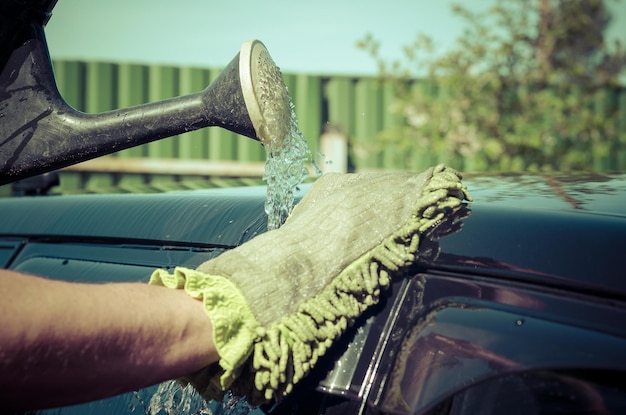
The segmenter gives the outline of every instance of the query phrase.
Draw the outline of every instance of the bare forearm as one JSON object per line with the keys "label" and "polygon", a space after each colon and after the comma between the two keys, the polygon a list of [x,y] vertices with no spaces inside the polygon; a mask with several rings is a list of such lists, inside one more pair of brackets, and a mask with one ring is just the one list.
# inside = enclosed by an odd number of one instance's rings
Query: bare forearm
{"label": "bare forearm", "polygon": [[36,403],[34,407],[56,406],[108,396],[189,374],[217,360],[217,355],[212,339],[212,328],[200,302],[191,298],[180,290],[173,290],[136,283],[120,284],[74,284],[0,271],[0,286],[3,292],[0,311],[5,318],[0,330],[0,399],[7,405],[10,401]]}

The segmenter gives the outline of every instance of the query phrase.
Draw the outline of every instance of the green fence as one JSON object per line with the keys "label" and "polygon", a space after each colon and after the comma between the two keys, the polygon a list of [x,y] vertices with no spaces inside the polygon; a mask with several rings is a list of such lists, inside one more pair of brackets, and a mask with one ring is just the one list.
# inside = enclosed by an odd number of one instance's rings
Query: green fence
{"label": "green fence", "polygon": [[[320,137],[328,124],[337,127],[350,139],[352,167],[356,169],[377,168],[384,167],[386,158],[391,161],[392,155],[374,151],[374,138],[378,132],[394,125],[398,120],[390,111],[393,95],[390,87],[383,85],[375,78],[328,77],[299,74],[284,74],[285,83],[294,102],[300,129],[306,138],[318,164],[325,162],[319,151]],[[168,66],[69,61],[54,61],[54,69],[59,89],[67,102],[76,109],[90,113],[95,113],[142,104],[202,90],[220,74],[221,69],[212,69]],[[211,127],[187,133],[118,152],[111,156],[116,158],[199,159],[218,162],[235,160],[244,163],[262,163],[265,159],[265,151],[259,143],[221,128]],[[63,190],[144,184],[155,181],[186,180],[178,174],[123,174],[101,173],[75,170],[63,172]]]}
{"label": "green fence", "polygon": [[[319,156],[320,138],[328,126],[338,127],[349,140],[350,167],[355,170],[397,168],[401,151],[391,146],[380,148],[375,139],[379,132],[400,125],[401,119],[391,111],[394,98],[392,87],[373,77],[317,76],[302,74],[284,74],[285,81],[294,102],[301,130],[306,138],[318,164],[325,163]],[[59,89],[67,102],[78,110],[95,113],[142,104],[202,90],[221,73],[220,69],[71,61],[54,61],[54,67]],[[211,127],[154,142],[122,151],[108,157],[133,160],[190,160],[218,163],[235,161],[257,168],[265,161],[264,148],[255,141],[220,128]],[[74,169],[62,172],[62,187],[64,191],[79,189],[97,189],[124,186],[129,187],[159,182],[168,183],[196,178],[217,177],[219,173],[200,171],[196,174],[172,170],[122,173],[118,172]],[[626,90],[612,91],[613,101],[618,105],[626,121]],[[419,169],[440,161],[448,162],[435,154],[417,160],[412,168]],[[626,156],[623,161],[619,166],[609,166],[610,169],[626,169]]]}

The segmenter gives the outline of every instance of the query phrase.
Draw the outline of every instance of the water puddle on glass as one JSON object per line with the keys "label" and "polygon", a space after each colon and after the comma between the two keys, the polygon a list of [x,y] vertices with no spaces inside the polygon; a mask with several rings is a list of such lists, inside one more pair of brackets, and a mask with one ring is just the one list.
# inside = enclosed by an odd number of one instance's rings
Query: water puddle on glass
{"label": "water puddle on glass", "polygon": [[190,385],[184,386],[176,381],[169,381],[160,384],[152,396],[147,399],[143,397],[144,390],[135,393],[135,402],[129,409],[133,412],[140,413],[141,410],[144,415],[240,415],[244,414],[255,415],[264,415],[263,411],[254,407],[246,402],[245,398],[235,396],[228,392],[226,393],[221,401],[208,401],[202,398],[196,390]]}

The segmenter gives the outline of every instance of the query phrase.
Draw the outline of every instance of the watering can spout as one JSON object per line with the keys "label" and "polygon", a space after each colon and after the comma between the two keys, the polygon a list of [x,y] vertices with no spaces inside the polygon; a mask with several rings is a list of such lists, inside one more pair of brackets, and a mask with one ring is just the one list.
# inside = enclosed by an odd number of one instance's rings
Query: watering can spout
{"label": "watering can spout", "polygon": [[[88,114],[75,110],[64,101],[57,88],[43,28],[56,1],[52,0],[33,0],[22,2],[7,2],[0,6],[0,41],[3,47],[0,53],[0,184],[7,183],[164,138],[205,127],[217,126],[256,140],[259,126],[253,124],[248,107],[254,103],[254,97],[243,97],[251,94],[250,82],[258,82],[259,76],[254,61],[250,55],[253,50],[266,49],[259,41],[248,42],[212,83],[203,91],[152,103],[95,114]],[[24,13],[24,4],[31,9],[40,8],[39,13]],[[244,81],[239,75],[244,70]],[[285,88],[282,83],[277,87]]]}

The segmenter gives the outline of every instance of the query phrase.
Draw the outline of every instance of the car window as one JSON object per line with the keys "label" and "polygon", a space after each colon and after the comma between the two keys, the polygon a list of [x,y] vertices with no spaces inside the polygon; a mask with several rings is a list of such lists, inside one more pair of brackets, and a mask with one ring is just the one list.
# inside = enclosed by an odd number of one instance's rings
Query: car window
{"label": "car window", "polygon": [[220,248],[202,248],[182,246],[165,246],[155,245],[88,243],[80,242],[35,242],[26,245],[9,265],[12,269],[51,278],[79,282],[98,282],[147,281],[154,269],[159,268],[171,269],[177,266],[195,268],[203,262],[218,255],[226,249]]}
{"label": "car window", "polygon": [[6,267],[9,263],[12,258],[17,252],[20,246],[22,241],[19,239],[0,239],[0,267]]}
{"label": "car window", "polygon": [[585,414],[626,414],[626,381],[620,373],[608,371],[592,370],[582,370],[580,371],[535,371],[509,374],[477,384],[459,393],[438,408],[433,414],[444,415],[495,415],[499,414],[512,415]]}

